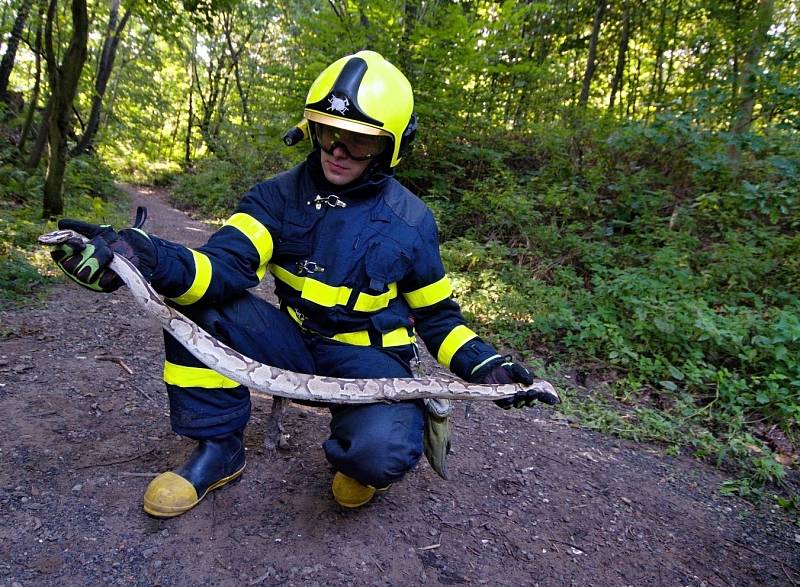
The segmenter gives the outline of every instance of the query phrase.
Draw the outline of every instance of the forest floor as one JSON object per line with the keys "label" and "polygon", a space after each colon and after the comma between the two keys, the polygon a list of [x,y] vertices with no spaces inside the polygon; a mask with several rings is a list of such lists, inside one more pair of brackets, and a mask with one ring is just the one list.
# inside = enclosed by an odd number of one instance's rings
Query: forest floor
{"label": "forest floor", "polygon": [[[276,453],[263,449],[264,428],[271,402],[255,398],[253,417],[245,435],[249,462],[241,481],[209,495],[197,508],[178,518],[160,521],[142,512],[141,497],[152,476],[181,464],[194,445],[170,431],[167,398],[160,378],[163,358],[160,328],[144,316],[125,290],[107,296],[91,294],[67,282],[56,286],[44,306],[0,313],[0,586],[61,585],[428,585],[723,586],[800,584],[800,526],[780,509],[718,495],[724,473],[693,458],[666,456],[661,446],[632,443],[573,427],[546,408],[507,412],[485,403],[456,407],[449,482],[438,478],[426,462],[367,506],[351,512],[336,505],[329,492],[332,472],[321,451],[328,424],[327,411],[291,405],[286,416],[290,449]],[[163,192],[129,188],[135,203],[149,206],[149,231],[194,246],[203,243],[211,229],[167,205]]]}

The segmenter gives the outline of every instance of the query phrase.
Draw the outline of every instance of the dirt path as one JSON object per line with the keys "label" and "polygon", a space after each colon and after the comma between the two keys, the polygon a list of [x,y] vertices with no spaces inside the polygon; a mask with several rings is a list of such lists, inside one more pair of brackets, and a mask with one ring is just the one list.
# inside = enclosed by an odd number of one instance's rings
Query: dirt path
{"label": "dirt path", "polygon": [[[46,307],[22,311],[0,311],[0,332],[14,332],[0,343],[0,585],[445,585],[459,584],[575,586],[671,585],[684,586],[796,585],[800,583],[800,529],[781,513],[716,494],[722,474],[689,458],[664,456],[658,447],[632,444],[569,427],[545,410],[504,412],[488,404],[474,405],[467,420],[462,406],[456,410],[451,482],[439,480],[426,463],[364,509],[344,512],[329,496],[331,472],[321,451],[328,420],[324,411],[292,406],[288,413],[291,450],[274,455],[261,449],[269,401],[255,400],[253,420],[247,430],[248,468],[240,482],[212,495],[188,514],[167,522],[148,517],[141,509],[141,495],[152,476],[183,461],[193,444],[169,431],[167,399],[159,377],[163,359],[159,328],[142,316],[124,290],[109,296],[93,295],[68,282],[55,288]],[[208,236],[207,228],[164,204],[159,194],[139,190],[134,199],[150,207],[149,231],[194,246]],[[115,362],[95,359],[102,355],[118,356],[131,373]]]}

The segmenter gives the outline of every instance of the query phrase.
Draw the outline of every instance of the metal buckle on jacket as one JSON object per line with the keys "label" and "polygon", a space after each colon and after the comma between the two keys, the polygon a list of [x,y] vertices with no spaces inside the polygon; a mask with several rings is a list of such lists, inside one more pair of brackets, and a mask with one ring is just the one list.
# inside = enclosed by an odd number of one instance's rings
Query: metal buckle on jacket
{"label": "metal buckle on jacket", "polygon": [[310,274],[318,272],[324,272],[325,268],[313,261],[309,260],[303,260],[297,262],[297,270],[299,274]]}
{"label": "metal buckle on jacket", "polygon": [[326,196],[317,195],[313,201],[314,202],[308,202],[308,204],[314,203],[317,210],[320,210],[323,204],[327,205],[333,208],[338,207],[344,208],[348,205],[334,194],[330,195]]}
{"label": "metal buckle on jacket", "polygon": [[416,373],[416,377],[421,378],[425,377],[425,373],[423,369],[423,365],[419,354],[419,350],[417,345],[414,341],[411,345],[413,350],[414,358],[413,365],[413,369]]}

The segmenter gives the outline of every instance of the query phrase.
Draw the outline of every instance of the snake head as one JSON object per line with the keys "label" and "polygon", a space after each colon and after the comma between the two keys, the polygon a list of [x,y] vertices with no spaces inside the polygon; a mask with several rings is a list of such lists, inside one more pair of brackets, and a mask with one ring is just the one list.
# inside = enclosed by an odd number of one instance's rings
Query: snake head
{"label": "snake head", "polygon": [[72,230],[58,230],[40,235],[37,240],[40,244],[49,245],[51,246],[71,242],[78,242],[83,243],[88,242],[88,239],[84,236]]}

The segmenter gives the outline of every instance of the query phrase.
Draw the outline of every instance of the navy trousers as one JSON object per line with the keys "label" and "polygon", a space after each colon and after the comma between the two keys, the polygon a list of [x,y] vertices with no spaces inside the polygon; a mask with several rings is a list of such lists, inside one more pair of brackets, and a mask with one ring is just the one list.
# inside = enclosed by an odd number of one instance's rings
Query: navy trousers
{"label": "navy trousers", "polygon": [[[267,302],[247,293],[222,305],[199,307],[180,307],[181,311],[215,337],[240,352],[260,362],[288,370],[334,377],[355,378],[411,377],[410,361],[414,352],[409,348],[400,348],[397,352],[371,347],[349,345],[302,331],[286,314]],[[326,458],[338,470],[364,484],[380,488],[398,480],[417,463],[423,451],[424,409],[422,402],[331,405],[330,437],[323,445]],[[250,393],[245,386],[225,387],[193,386],[191,380],[184,381],[167,381],[172,428],[176,433],[197,439],[225,435],[244,428],[250,416]],[[165,331],[166,361],[174,365],[200,369],[206,368]]]}

